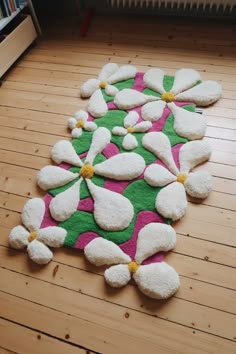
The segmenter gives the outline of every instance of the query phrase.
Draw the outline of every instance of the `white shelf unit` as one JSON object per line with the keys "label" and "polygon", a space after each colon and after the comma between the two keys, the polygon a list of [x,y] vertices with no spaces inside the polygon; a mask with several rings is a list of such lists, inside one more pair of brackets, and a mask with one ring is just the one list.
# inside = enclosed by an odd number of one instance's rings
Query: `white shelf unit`
{"label": "white shelf unit", "polygon": [[[6,37],[0,44],[0,78],[29,46],[37,37],[37,33],[41,34],[40,26],[32,4],[31,0],[26,0],[28,1],[21,2],[21,7],[10,16],[0,20],[0,30],[4,35],[4,28],[18,15],[19,19],[19,23]],[[22,10],[28,5],[31,15],[25,15],[21,14]]]}

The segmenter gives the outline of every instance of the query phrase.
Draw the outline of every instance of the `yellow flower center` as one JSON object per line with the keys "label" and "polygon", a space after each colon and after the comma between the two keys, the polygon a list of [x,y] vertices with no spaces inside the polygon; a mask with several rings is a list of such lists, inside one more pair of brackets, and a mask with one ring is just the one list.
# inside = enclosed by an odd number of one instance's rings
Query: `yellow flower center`
{"label": "yellow flower center", "polygon": [[78,128],[83,128],[85,124],[84,120],[82,119],[81,119],[77,121],[76,126]]}
{"label": "yellow flower center", "polygon": [[32,231],[28,237],[28,241],[31,242],[35,239],[36,239],[37,235],[36,231],[33,231],[33,233]]}
{"label": "yellow flower center", "polygon": [[80,175],[81,177],[90,179],[94,176],[95,170],[95,168],[91,165],[89,163],[85,163],[85,165],[81,168],[80,173]]}
{"label": "yellow flower center", "polygon": [[138,270],[139,266],[136,261],[132,261],[128,263],[128,268],[130,272],[131,273],[133,274],[134,273]]}
{"label": "yellow flower center", "polygon": [[107,82],[105,81],[100,81],[99,86],[100,88],[105,89],[106,85],[107,87]]}
{"label": "yellow flower center", "polygon": [[169,103],[175,100],[175,95],[171,92],[166,92],[162,94],[161,99],[166,102]]}
{"label": "yellow flower center", "polygon": [[128,127],[127,130],[128,133],[132,134],[134,132],[134,128],[132,127]]}
{"label": "yellow flower center", "polygon": [[180,173],[177,177],[177,181],[180,183],[184,184],[185,180],[186,182],[187,176],[188,175]]}

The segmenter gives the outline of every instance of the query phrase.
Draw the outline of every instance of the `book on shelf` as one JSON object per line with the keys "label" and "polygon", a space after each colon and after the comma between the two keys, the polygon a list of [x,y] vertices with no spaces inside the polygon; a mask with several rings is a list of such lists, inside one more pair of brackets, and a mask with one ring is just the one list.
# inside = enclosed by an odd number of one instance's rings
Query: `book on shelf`
{"label": "book on shelf", "polygon": [[15,8],[16,11],[18,7],[17,4],[16,0],[13,0]]}
{"label": "book on shelf", "polygon": [[0,0],[0,5],[3,13],[3,17],[8,17],[10,14],[10,12],[8,8],[6,0]]}
{"label": "book on shelf", "polygon": [[9,17],[11,15],[11,11],[8,0],[4,0],[4,4],[5,3],[8,15]]}
{"label": "book on shelf", "polygon": [[6,0],[1,0],[1,6],[3,14],[3,17],[5,17],[9,16],[9,13],[8,8],[6,2]]}
{"label": "book on shelf", "polygon": [[12,4],[12,0],[8,0],[8,4],[10,9],[10,12],[13,13],[14,12]]}
{"label": "book on shelf", "polygon": [[14,13],[17,9],[16,5],[14,0],[11,0],[13,9],[13,11]]}
{"label": "book on shelf", "polygon": [[13,0],[9,0],[11,7],[11,11],[12,13],[16,11],[15,5]]}

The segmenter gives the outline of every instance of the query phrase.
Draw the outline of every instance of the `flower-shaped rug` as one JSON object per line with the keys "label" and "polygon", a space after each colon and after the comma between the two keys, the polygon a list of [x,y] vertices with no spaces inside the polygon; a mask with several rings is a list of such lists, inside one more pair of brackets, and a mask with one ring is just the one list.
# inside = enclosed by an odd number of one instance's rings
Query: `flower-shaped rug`
{"label": "flower-shaped rug", "polygon": [[145,295],[157,299],[167,298],[174,294],[180,286],[178,272],[164,261],[165,252],[172,250],[176,243],[176,233],[170,223],[183,217],[187,208],[187,195],[202,199],[207,197],[211,189],[211,177],[206,170],[192,171],[196,166],[208,160],[211,153],[209,145],[203,139],[206,128],[206,118],[195,108],[212,104],[221,97],[221,87],[217,82],[211,81],[202,82],[199,73],[191,69],[182,69],[177,71],[174,77],[165,75],[161,69],[155,68],[148,70],[145,74],[140,72],[132,65],[119,66],[110,62],[103,67],[98,77],[87,81],[81,88],[81,97],[89,98],[87,111],[79,111],[67,121],[73,138],[71,142],[64,140],[57,142],[52,149],[51,158],[56,165],[45,166],[37,175],[38,186],[47,192],[45,199],[35,198],[27,202],[22,211],[22,224],[13,228],[9,236],[10,245],[17,249],[26,248],[31,260],[39,264],[46,264],[53,258],[52,247],[68,246],[83,251],[88,261],[97,266],[108,266],[104,274],[106,282],[112,287],[123,287],[133,278],[138,287]]}

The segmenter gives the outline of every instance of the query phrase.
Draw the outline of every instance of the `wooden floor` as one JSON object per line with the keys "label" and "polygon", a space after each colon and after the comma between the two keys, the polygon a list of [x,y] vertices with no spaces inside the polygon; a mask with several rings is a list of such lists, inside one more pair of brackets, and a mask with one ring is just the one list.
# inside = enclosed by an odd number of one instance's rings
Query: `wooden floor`
{"label": "wooden floor", "polygon": [[[236,284],[235,280],[236,252],[236,51],[236,26],[229,24],[202,23],[150,18],[108,18],[96,17],[86,39],[78,38],[78,24],[72,19],[58,20],[46,30],[36,47],[30,49],[6,75],[0,93],[0,272],[0,353],[45,354],[100,353],[119,354],[170,353],[181,354],[214,353],[225,354],[236,353]],[[56,252],[54,260],[46,267],[40,268],[30,262],[25,254],[9,249],[7,237],[10,229],[20,222],[20,212],[27,199],[43,195],[37,188],[35,179],[38,169],[50,163],[50,147],[61,138],[70,139],[66,126],[68,117],[86,104],[78,98],[79,87],[85,80],[98,74],[100,67],[108,61],[134,64],[141,70],[146,70],[151,66],[161,67],[169,74],[173,74],[177,68],[190,67],[199,70],[203,78],[216,80],[222,84],[224,91],[222,99],[213,106],[205,110],[208,122],[206,139],[214,150],[210,162],[206,164],[213,176],[214,188],[209,198],[200,205],[190,203],[185,218],[175,225],[178,234],[177,247],[167,258],[180,274],[181,288],[175,296],[167,301],[153,301],[141,296],[133,284],[118,291],[105,286],[102,272],[86,263],[82,254],[62,248]]]}

